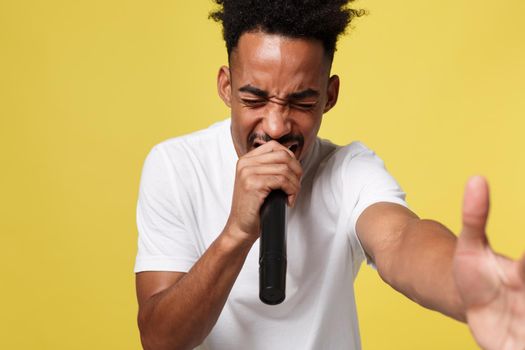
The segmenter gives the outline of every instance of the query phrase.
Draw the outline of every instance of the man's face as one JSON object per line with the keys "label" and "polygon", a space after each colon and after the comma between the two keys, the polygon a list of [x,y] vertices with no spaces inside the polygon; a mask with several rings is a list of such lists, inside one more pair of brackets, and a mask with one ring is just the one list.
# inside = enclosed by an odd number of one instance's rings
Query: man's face
{"label": "man's face", "polygon": [[223,66],[219,72],[218,87],[220,96],[231,109],[231,130],[235,148],[239,157],[270,140],[276,140],[293,151],[299,160],[304,159],[315,139],[321,124],[322,115],[334,105],[337,99],[339,81],[337,76],[329,77],[330,64],[321,42],[314,40],[297,39],[259,32],[250,32],[242,35],[230,58],[231,69]]}

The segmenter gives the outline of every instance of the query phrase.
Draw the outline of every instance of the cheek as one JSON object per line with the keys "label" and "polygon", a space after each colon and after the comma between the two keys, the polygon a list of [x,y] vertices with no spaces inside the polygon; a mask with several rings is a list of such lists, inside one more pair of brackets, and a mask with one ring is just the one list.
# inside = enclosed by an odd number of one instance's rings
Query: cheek
{"label": "cheek", "polygon": [[302,160],[308,154],[313,143],[314,143],[320,128],[322,116],[316,116],[310,115],[308,116],[304,116],[299,123],[300,132],[304,138],[305,143],[304,144],[304,149],[302,153],[301,158]]}
{"label": "cheek", "polygon": [[246,110],[242,108],[231,108],[231,127],[232,137],[236,148],[239,155],[243,155],[248,152],[250,147],[247,143],[248,137],[255,129],[257,125],[257,118]]}
{"label": "cheek", "polygon": [[235,128],[237,134],[247,136],[252,130],[255,124],[257,119],[251,112],[241,108],[234,111],[232,108],[232,129]]}
{"label": "cheek", "polygon": [[302,134],[306,138],[315,138],[319,130],[321,122],[322,115],[309,115],[307,116],[302,116],[302,118],[299,118],[297,122]]}
{"label": "cheek", "polygon": [[243,105],[239,103],[235,104],[237,105],[232,105],[231,112],[232,117],[232,121],[236,124],[238,129],[247,136],[248,135],[255,130],[262,121],[267,113],[264,107],[262,108],[251,108]]}

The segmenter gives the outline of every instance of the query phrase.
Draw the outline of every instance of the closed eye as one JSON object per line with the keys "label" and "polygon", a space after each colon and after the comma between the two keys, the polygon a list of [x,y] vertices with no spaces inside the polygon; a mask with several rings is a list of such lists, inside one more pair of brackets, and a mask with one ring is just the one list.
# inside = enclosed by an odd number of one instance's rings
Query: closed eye
{"label": "closed eye", "polygon": [[317,104],[317,102],[314,102],[304,103],[295,102],[290,104],[294,108],[304,110],[310,110],[314,108]]}
{"label": "closed eye", "polygon": [[250,107],[259,107],[264,105],[267,101],[268,100],[260,99],[241,99],[243,103],[244,104]]}

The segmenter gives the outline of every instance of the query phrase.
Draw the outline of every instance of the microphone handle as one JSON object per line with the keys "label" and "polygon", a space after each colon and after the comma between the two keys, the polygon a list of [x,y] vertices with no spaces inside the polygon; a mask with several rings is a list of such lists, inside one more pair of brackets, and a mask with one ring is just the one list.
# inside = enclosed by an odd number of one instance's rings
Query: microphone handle
{"label": "microphone handle", "polygon": [[285,224],[286,220],[285,215],[287,194],[281,190],[274,190],[269,194],[261,208],[261,225],[260,248],[259,271],[259,296],[261,301],[269,305],[275,305],[281,303],[285,298],[286,270],[287,265]]}

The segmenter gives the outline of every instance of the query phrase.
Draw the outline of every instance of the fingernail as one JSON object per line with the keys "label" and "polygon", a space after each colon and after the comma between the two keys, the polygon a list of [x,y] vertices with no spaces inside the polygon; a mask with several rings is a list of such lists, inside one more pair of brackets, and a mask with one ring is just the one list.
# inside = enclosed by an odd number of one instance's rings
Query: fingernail
{"label": "fingernail", "polygon": [[481,185],[482,185],[484,181],[485,181],[483,176],[478,175],[474,175],[469,178],[467,182],[467,186],[470,188],[476,188]]}

